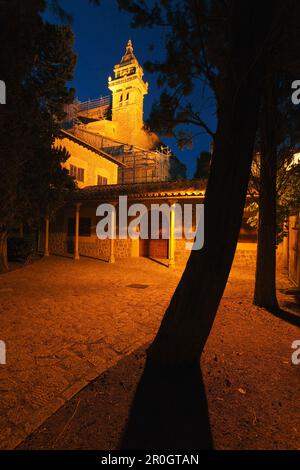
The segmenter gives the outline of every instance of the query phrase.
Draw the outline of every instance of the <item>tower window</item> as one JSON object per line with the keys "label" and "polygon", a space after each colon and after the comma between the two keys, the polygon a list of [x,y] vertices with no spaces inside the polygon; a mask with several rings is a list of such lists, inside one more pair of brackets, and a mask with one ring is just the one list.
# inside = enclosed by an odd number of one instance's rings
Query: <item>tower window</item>
{"label": "tower window", "polygon": [[123,100],[123,94],[120,95],[120,100],[118,101],[122,102]]}
{"label": "tower window", "polygon": [[129,98],[129,93],[127,93],[126,95],[126,99],[128,102]]}

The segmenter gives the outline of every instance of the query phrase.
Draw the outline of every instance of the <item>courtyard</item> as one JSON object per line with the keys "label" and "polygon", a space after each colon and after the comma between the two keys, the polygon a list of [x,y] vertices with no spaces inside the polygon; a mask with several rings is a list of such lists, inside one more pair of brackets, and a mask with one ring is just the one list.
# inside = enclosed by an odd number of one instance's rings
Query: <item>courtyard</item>
{"label": "courtyard", "polygon": [[[170,269],[158,262],[145,258],[125,259],[112,264],[86,258],[78,260],[52,256],[0,276],[1,333],[0,339],[6,342],[8,364],[0,366],[0,449],[12,449],[19,445],[53,415],[58,413],[86,387],[99,376],[127,360],[126,376],[134,372],[133,354],[152,340],[184,267],[183,265]],[[277,318],[266,311],[252,305],[255,253],[238,254],[202,361],[213,432],[217,448],[299,448],[300,437],[298,392],[299,388],[300,368],[291,363],[291,343],[299,337],[299,312],[290,282],[282,275],[279,280],[279,299],[284,310],[284,318]],[[116,445],[116,436],[108,443],[99,436],[99,449]],[[83,442],[83,438],[75,443],[80,448],[96,447],[95,442]],[[53,445],[63,448],[63,439]],[[232,408],[238,408],[240,413],[232,413]],[[69,441],[65,448],[70,448]]]}

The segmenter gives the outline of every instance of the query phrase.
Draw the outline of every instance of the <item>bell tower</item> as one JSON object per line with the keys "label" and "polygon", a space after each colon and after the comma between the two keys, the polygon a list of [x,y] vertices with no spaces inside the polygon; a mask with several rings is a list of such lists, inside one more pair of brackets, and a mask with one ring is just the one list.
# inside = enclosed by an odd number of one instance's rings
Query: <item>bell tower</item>
{"label": "bell tower", "polygon": [[127,143],[133,143],[135,137],[141,130],[143,126],[143,96],[148,93],[148,83],[143,81],[143,69],[139,64],[134,54],[131,39],[127,44],[125,53],[122,58],[119,64],[115,65],[114,70],[114,78],[109,77],[108,82],[108,87],[112,94],[112,121],[118,126],[118,134],[121,140]]}

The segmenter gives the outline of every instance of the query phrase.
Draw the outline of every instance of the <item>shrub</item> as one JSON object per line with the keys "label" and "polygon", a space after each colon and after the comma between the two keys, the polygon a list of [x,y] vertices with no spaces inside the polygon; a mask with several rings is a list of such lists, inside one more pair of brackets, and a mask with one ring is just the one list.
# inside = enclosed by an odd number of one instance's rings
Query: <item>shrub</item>
{"label": "shrub", "polygon": [[33,253],[34,251],[32,242],[33,241],[18,237],[10,237],[8,240],[7,250],[8,258],[9,261],[26,261]]}

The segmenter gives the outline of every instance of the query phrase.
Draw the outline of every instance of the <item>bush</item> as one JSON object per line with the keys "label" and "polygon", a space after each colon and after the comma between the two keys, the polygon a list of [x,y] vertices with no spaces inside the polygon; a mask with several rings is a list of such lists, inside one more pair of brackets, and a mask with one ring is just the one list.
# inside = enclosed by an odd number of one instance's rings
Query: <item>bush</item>
{"label": "bush", "polygon": [[33,241],[18,237],[10,237],[8,240],[7,248],[8,260],[11,261],[26,261],[33,253],[34,251],[32,242]]}

